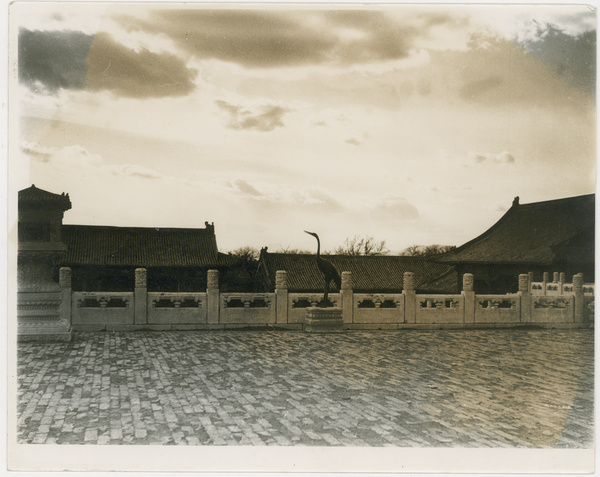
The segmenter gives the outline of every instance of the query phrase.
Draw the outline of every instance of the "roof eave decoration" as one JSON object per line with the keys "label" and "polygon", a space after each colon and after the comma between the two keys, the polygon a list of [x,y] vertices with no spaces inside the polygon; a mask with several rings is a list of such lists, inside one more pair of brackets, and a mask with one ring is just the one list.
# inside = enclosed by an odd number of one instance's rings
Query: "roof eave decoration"
{"label": "roof eave decoration", "polygon": [[24,207],[30,207],[60,209],[64,211],[71,209],[71,203],[68,193],[56,194],[37,188],[34,184],[32,186],[26,189],[19,191],[18,196],[18,202],[19,208]]}

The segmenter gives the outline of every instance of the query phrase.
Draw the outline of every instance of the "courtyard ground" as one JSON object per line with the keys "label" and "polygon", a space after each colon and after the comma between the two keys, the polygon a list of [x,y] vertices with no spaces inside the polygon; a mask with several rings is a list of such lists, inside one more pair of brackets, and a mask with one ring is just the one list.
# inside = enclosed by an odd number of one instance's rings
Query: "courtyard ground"
{"label": "courtyard ground", "polygon": [[593,411],[594,335],[592,330],[495,329],[491,330],[356,332],[322,334],[282,331],[246,331],[95,333],[76,334],[70,343],[20,343],[18,347],[18,442],[38,444],[147,444],[202,445],[466,447],[585,448],[593,447]]}

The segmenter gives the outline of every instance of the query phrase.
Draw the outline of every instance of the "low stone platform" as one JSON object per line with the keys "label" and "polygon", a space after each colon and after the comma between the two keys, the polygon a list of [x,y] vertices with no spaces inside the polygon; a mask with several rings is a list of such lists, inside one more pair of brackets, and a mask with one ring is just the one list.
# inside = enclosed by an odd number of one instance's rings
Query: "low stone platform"
{"label": "low stone platform", "polygon": [[342,316],[342,308],[338,307],[329,307],[325,308],[315,307],[309,307],[307,310],[306,320],[304,324],[304,331],[313,333],[318,332],[322,333],[329,332],[339,332],[343,331],[344,322]]}

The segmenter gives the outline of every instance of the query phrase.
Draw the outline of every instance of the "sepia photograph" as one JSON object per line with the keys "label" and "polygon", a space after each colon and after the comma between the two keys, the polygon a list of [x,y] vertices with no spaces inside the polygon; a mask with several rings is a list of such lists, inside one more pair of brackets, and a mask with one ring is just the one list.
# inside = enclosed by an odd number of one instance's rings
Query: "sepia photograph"
{"label": "sepia photograph", "polygon": [[573,3],[352,3],[16,2],[8,6],[9,49],[8,68],[8,466],[10,471],[407,472],[581,473],[594,471],[594,362],[597,8]]}

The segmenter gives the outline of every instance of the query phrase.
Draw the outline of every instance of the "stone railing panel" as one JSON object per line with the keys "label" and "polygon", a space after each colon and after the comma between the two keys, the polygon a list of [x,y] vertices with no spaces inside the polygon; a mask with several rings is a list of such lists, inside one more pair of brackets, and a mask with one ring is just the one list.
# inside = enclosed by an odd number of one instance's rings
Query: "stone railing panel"
{"label": "stone railing panel", "polygon": [[573,284],[564,284],[563,287],[563,295],[570,295],[574,294],[574,289]]}
{"label": "stone railing panel", "polygon": [[[583,292],[585,296],[594,296],[595,294],[595,284],[584,284],[583,287]],[[563,295],[571,295],[575,293],[573,284],[564,284],[563,287]]]}
{"label": "stone railing panel", "polygon": [[547,283],[546,286],[546,295],[553,296],[563,295],[562,294],[563,290],[562,289],[562,284],[555,282],[551,282],[553,283]]}
{"label": "stone railing panel", "polygon": [[[322,303],[323,299],[323,294],[313,293],[288,293],[288,323],[304,323],[306,316],[306,308],[315,307]],[[329,305],[335,307],[341,307],[341,295],[338,293],[330,293],[328,296]]]}
{"label": "stone railing panel", "polygon": [[532,304],[532,322],[551,323],[566,323],[573,322],[574,316],[574,296],[562,295],[564,296],[547,296],[533,297]]}
{"label": "stone railing panel", "polygon": [[[531,288],[531,294],[535,296],[544,295],[544,282],[533,282]],[[545,295],[559,295],[558,290],[558,283],[553,283],[551,282],[546,284],[547,291]],[[574,294],[574,287],[572,283],[563,283],[562,286],[562,291],[561,295],[570,295]],[[589,296],[594,296],[595,292],[595,284],[584,284],[583,289],[584,295]]]}
{"label": "stone railing panel", "polygon": [[72,324],[79,324],[109,325],[113,324],[132,324],[134,321],[134,300],[132,292],[72,292]]}
{"label": "stone railing panel", "polygon": [[147,306],[148,320],[148,324],[195,324],[199,323],[203,324],[207,322],[207,304],[206,293],[165,293],[149,292],[147,298],[148,302]]}
{"label": "stone railing panel", "polygon": [[477,295],[475,298],[475,323],[516,323],[520,322],[520,299],[519,295],[512,295]]}
{"label": "stone railing panel", "polygon": [[439,323],[464,323],[464,295],[416,295],[416,323],[436,324]]}
{"label": "stone railing panel", "polygon": [[225,324],[264,324],[276,322],[276,293],[223,293],[220,297],[220,305],[219,322]]}
{"label": "stone railing panel", "polygon": [[532,282],[531,285],[531,289],[530,293],[533,295],[543,295],[544,293],[544,283],[542,282]]}
{"label": "stone railing panel", "polygon": [[404,323],[404,303],[405,297],[401,294],[354,294],[353,301],[353,323],[367,324],[365,323],[382,324]]}

